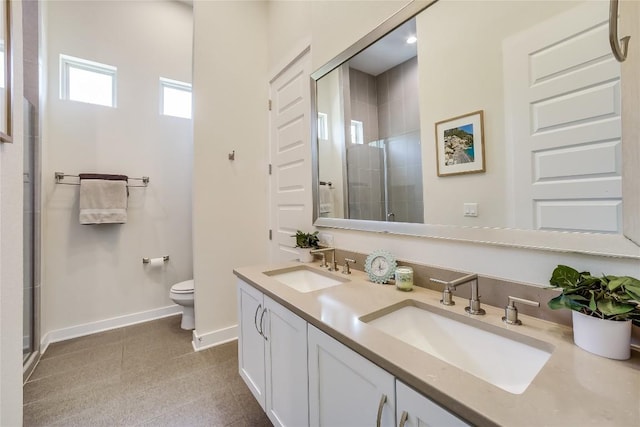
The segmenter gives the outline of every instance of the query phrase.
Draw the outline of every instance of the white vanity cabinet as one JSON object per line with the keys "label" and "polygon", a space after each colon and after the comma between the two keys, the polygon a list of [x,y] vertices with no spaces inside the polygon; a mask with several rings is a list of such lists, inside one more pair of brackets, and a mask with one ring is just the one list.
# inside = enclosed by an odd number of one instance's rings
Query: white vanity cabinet
{"label": "white vanity cabinet", "polygon": [[469,425],[452,414],[400,381],[396,379],[396,396],[397,418],[399,427],[465,427]]}
{"label": "white vanity cabinet", "polygon": [[395,390],[394,377],[390,374],[310,324],[308,328],[309,362],[309,425],[313,427],[326,426],[324,427],[395,426]]}
{"label": "white vanity cabinet", "polygon": [[238,344],[239,373],[274,425],[286,427],[295,427],[308,425],[307,338],[307,322],[248,284],[239,279],[238,286],[239,339]]}
{"label": "white vanity cabinet", "polygon": [[261,333],[262,323],[258,324],[263,313],[263,293],[241,281],[237,281],[239,328],[238,350],[239,372],[244,381],[260,405],[264,410],[266,405],[265,390],[265,341]]}
{"label": "white vanity cabinet", "polygon": [[239,373],[274,425],[288,427],[357,427],[386,426],[390,427],[447,426],[468,426],[463,421],[395,378],[394,376],[307,322],[244,281],[238,280],[239,339],[238,344]]}

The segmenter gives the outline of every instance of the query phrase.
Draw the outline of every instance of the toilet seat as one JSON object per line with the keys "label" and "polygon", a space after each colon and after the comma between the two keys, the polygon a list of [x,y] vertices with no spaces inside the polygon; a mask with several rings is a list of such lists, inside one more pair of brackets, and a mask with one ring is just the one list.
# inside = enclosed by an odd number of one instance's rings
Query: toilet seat
{"label": "toilet seat", "polygon": [[194,281],[192,280],[187,280],[173,285],[171,288],[171,292],[177,294],[184,294],[193,293],[194,291]]}

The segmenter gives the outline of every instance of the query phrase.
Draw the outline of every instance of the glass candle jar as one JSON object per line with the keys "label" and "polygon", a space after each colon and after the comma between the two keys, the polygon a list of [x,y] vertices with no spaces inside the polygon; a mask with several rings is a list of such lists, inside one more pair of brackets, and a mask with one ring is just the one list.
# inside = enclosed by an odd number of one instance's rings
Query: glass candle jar
{"label": "glass candle jar", "polygon": [[413,288],[413,270],[411,267],[403,266],[398,266],[395,271],[395,281],[397,289],[404,291],[411,291]]}

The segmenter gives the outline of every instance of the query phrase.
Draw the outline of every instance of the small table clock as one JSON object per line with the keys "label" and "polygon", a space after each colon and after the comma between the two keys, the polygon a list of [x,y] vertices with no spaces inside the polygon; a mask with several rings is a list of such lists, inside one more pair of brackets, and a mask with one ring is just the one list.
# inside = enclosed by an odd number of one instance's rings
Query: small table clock
{"label": "small table clock", "polygon": [[395,257],[387,251],[383,250],[375,250],[367,257],[364,268],[366,273],[367,273],[370,281],[381,284],[387,283],[394,275],[397,264]]}

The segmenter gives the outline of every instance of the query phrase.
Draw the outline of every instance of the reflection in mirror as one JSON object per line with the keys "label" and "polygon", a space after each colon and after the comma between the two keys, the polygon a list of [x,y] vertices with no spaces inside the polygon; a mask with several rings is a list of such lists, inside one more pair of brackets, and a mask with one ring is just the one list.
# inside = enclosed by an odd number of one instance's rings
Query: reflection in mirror
{"label": "reflection in mirror", "polygon": [[[318,180],[333,184],[319,187],[318,217],[463,226],[622,234],[620,83],[620,68],[608,46],[608,1],[500,2],[442,0],[434,3],[405,24],[317,80],[317,110],[327,131],[319,129],[318,154]],[[478,174],[438,176],[435,123],[483,110],[486,172]],[[417,52],[387,66],[387,41],[396,38],[402,43],[390,51],[399,53],[409,31],[417,35]],[[456,27],[465,31],[453,31],[450,20],[455,16]],[[473,206],[471,215],[465,208]]]}
{"label": "reflection in mirror", "polygon": [[6,0],[2,0],[0,19],[0,114],[0,142],[12,142],[11,129],[11,75],[10,70],[11,52],[10,25],[9,21],[10,13],[10,2]]}
{"label": "reflection in mirror", "polygon": [[421,145],[418,94],[418,75],[416,21],[412,19],[317,81],[319,184],[319,216],[327,218],[343,218],[382,221],[423,222]]}

